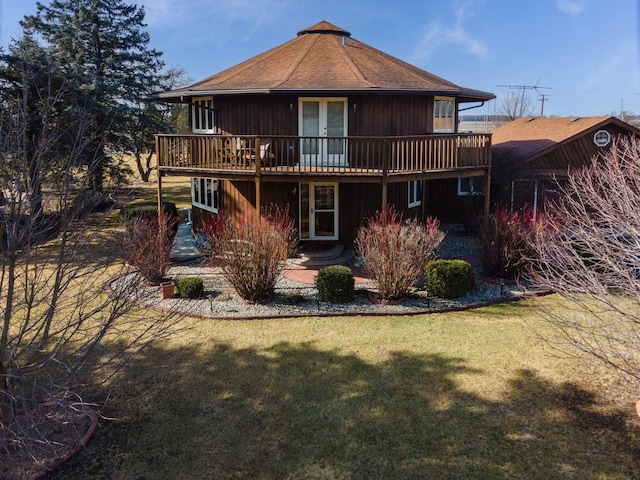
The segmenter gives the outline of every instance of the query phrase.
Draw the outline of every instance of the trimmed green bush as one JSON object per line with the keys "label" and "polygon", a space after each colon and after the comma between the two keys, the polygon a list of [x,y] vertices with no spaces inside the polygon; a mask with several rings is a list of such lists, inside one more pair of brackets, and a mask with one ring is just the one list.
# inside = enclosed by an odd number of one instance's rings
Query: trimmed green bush
{"label": "trimmed green bush", "polygon": [[[122,221],[126,223],[135,218],[152,218],[157,217],[158,211],[157,203],[136,203],[124,206],[120,209],[119,216]],[[176,234],[178,227],[178,212],[176,204],[172,202],[162,202],[163,212],[169,216],[169,218],[173,219],[171,230]]]}
{"label": "trimmed green bush", "polygon": [[470,263],[459,259],[436,259],[426,263],[425,268],[425,287],[432,295],[442,298],[457,298],[463,296],[472,288],[473,280],[473,271]]}
{"label": "trimmed green bush", "polygon": [[202,278],[197,277],[185,277],[178,280],[177,285],[177,290],[180,297],[185,298],[190,298],[192,299],[201,297],[204,291],[204,287]]}
{"label": "trimmed green bush", "polygon": [[355,297],[354,288],[355,280],[352,272],[348,267],[341,265],[332,265],[320,269],[316,278],[315,283],[319,293],[320,300],[324,302],[335,303],[342,303],[351,301]]}

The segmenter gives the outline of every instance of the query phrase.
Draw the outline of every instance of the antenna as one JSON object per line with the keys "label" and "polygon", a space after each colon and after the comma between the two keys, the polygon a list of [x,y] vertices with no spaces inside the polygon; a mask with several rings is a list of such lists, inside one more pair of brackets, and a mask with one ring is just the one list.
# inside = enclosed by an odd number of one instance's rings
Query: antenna
{"label": "antenna", "polygon": [[496,85],[496,87],[501,88],[517,89],[522,90],[521,97],[521,106],[523,105],[525,92],[527,90],[534,90],[542,97],[540,100],[542,103],[540,117],[543,117],[544,111],[544,103],[547,98],[548,100],[548,95],[543,94],[538,90],[545,89],[552,89],[552,87],[544,87],[538,85],[541,79],[540,77],[537,82],[533,85]]}

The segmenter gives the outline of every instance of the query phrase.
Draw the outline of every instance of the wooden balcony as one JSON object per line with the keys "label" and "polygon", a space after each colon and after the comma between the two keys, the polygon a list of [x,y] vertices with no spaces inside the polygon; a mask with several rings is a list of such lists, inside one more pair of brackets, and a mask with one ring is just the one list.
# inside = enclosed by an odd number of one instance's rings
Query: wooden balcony
{"label": "wooden balcony", "polygon": [[419,136],[385,137],[318,137],[274,136],[268,137],[191,134],[187,135],[156,135],[156,149],[159,173],[165,175],[203,176],[236,179],[247,179],[259,178],[263,181],[296,181],[301,178],[343,181],[358,182],[388,182],[447,177],[482,175],[488,172],[491,156],[491,136],[480,134],[439,134]]}

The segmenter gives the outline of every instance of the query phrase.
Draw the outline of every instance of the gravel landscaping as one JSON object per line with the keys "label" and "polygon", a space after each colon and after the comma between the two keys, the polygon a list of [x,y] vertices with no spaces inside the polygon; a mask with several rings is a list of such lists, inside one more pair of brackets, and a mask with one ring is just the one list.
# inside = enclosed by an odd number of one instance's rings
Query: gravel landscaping
{"label": "gravel landscaping", "polygon": [[[499,282],[488,281],[482,277],[480,268],[476,267],[476,286],[466,295],[455,300],[432,298],[418,289],[408,298],[398,304],[380,304],[373,298],[378,291],[374,282],[356,284],[356,298],[348,303],[335,304],[319,302],[317,289],[311,284],[293,280],[286,276],[287,268],[300,268],[288,265],[277,283],[274,297],[266,304],[250,304],[240,298],[232,287],[225,279],[219,267],[211,267],[197,262],[189,265],[176,265],[169,269],[166,276],[177,282],[182,277],[198,277],[203,278],[205,293],[200,299],[161,298],[159,286],[149,286],[136,290],[132,301],[149,308],[157,308],[179,312],[191,316],[210,318],[245,319],[326,315],[355,315],[414,314],[466,308],[521,298],[524,293],[517,285],[509,284],[501,286]],[[439,251],[438,255],[462,258],[473,254],[475,249],[474,240],[456,232],[449,232]],[[117,290],[124,285],[137,280],[137,272],[131,272],[113,282],[112,289]]]}

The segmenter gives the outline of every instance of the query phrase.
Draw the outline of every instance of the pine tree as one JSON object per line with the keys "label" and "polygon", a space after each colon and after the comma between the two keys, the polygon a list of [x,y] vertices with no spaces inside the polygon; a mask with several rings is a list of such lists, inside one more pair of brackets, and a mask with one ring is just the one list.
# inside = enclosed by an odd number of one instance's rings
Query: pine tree
{"label": "pine tree", "polygon": [[[160,52],[148,47],[150,36],[144,29],[144,8],[127,4],[122,0],[52,0],[48,6],[37,2],[37,14],[25,17],[21,24],[27,34],[37,35],[43,39],[67,78],[75,84],[75,91],[78,96],[76,103],[82,105],[91,120],[90,127],[93,131],[89,138],[101,139],[94,147],[86,149],[96,154],[84,160],[89,167],[88,187],[101,191],[106,174],[117,174],[121,167],[113,156],[126,151],[131,147],[131,129],[140,124],[139,114],[144,114],[139,108],[151,94],[161,88],[162,77],[159,73],[163,66]],[[106,136],[98,135],[100,131],[108,132]]]}

